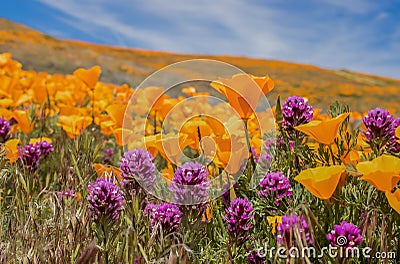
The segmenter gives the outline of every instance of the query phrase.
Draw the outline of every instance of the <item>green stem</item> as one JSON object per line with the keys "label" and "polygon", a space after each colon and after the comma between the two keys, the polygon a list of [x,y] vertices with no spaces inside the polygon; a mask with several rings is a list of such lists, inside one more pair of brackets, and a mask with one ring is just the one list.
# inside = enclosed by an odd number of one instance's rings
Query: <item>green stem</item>
{"label": "green stem", "polygon": [[102,223],[102,228],[104,239],[103,239],[105,255],[105,263],[108,264],[109,262],[108,248],[107,241],[108,243],[107,239],[108,241],[107,232],[105,230],[104,223]]}
{"label": "green stem", "polygon": [[333,151],[331,145],[328,146],[329,150],[330,154],[331,154],[333,165],[336,165],[334,153],[333,155]]}
{"label": "green stem", "polygon": [[[250,139],[248,132],[248,126],[247,119],[243,119],[244,123],[246,139],[247,144],[249,153],[250,155],[251,167],[251,171],[252,173],[255,168],[255,164],[254,157],[253,157],[251,148]],[[251,180],[251,178],[252,174],[250,174],[249,183]]]}

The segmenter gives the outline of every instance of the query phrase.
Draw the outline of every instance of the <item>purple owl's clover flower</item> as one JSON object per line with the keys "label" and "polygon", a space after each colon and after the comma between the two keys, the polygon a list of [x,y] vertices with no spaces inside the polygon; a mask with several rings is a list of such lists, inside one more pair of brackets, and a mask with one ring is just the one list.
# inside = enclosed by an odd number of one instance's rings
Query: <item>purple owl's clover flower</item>
{"label": "purple owl's clover flower", "polygon": [[307,101],[305,101],[303,97],[293,96],[288,97],[284,104],[282,105],[283,125],[290,133],[294,133],[294,127],[304,124],[309,123],[312,119],[314,111],[312,106],[309,106]]}
{"label": "purple owl's clover flower", "polygon": [[9,133],[11,128],[10,123],[6,120],[2,118],[0,118],[0,142],[5,142],[9,137]]}
{"label": "purple owl's clover flower", "polygon": [[396,128],[400,126],[400,118],[396,118],[392,123],[392,129],[391,134],[392,134],[390,139],[387,144],[388,150],[395,153],[399,153],[400,151],[400,143],[396,141],[400,139],[396,137],[396,132],[395,134]]}
{"label": "purple owl's clover flower", "polygon": [[30,171],[36,171],[40,166],[39,160],[40,162],[42,155],[44,158],[46,157],[52,152],[54,151],[52,144],[47,142],[48,141],[42,140],[44,141],[37,142],[34,144],[30,144],[26,145],[22,148],[19,148],[19,150],[20,158],[24,166]]}
{"label": "purple owl's clover flower", "polygon": [[54,151],[54,149],[51,143],[50,143],[45,140],[38,142],[35,144],[40,148],[41,154],[45,157],[47,157],[50,153]]}
{"label": "purple owl's clover flower", "polygon": [[266,261],[266,257],[259,254],[256,250],[252,250],[248,256],[247,258],[247,262],[250,264],[264,264]]}
{"label": "purple owl's clover flower", "polygon": [[141,191],[139,184],[146,190],[148,190],[156,184],[155,169],[156,169],[154,164],[152,155],[148,152],[144,150],[136,148],[132,150],[125,152],[121,160],[120,164],[120,168],[122,172],[123,181],[123,185],[128,192],[136,193]]}
{"label": "purple owl's clover flower", "polygon": [[145,209],[145,213],[149,215],[151,220],[151,227],[155,227],[159,224],[164,232],[168,233],[176,231],[180,224],[182,219],[182,215],[183,215],[178,206],[165,202],[160,204],[151,204],[147,205]]}
{"label": "purple owl's clover flower", "polygon": [[253,208],[250,202],[245,198],[241,198],[237,197],[231,202],[229,207],[224,210],[226,214],[222,216],[228,224],[228,230],[230,234],[236,241],[240,242],[246,240],[246,232],[251,229],[253,225],[252,222],[254,217]]}
{"label": "purple owl's clover flower", "polygon": [[93,183],[88,186],[88,195],[87,197],[88,205],[92,218],[97,221],[101,218],[109,220],[118,221],[120,213],[124,207],[123,205],[124,199],[121,192],[119,187],[114,184],[111,179],[99,178]]}
{"label": "purple owl's clover flower", "polygon": [[68,189],[64,191],[61,191],[57,192],[58,197],[62,198],[66,198],[66,199],[75,197],[75,194],[73,190],[69,189]]}
{"label": "purple owl's clover flower", "polygon": [[296,245],[295,243],[297,239],[294,232],[298,232],[301,240],[306,242],[308,244],[312,244],[313,242],[310,234],[308,225],[303,216],[302,215],[300,219],[297,215],[293,214],[289,216],[283,216],[281,224],[277,227],[278,235],[277,240],[278,244],[288,246],[286,247],[291,247]]}
{"label": "purple owl's clover flower", "polygon": [[331,232],[326,235],[326,237],[330,242],[332,246],[338,246],[346,248],[353,248],[359,245],[363,242],[363,239],[361,235],[361,231],[358,227],[351,223],[344,221],[339,225],[335,225],[334,228]]}
{"label": "purple owl's clover flower", "polygon": [[197,162],[188,162],[178,167],[175,173],[173,178],[172,183],[169,188],[173,192],[174,196],[174,202],[178,204],[187,205],[203,204],[207,202],[208,195],[207,191],[211,183],[211,181],[207,179],[208,175],[208,172],[205,166]]}
{"label": "purple owl's clover flower", "polygon": [[369,143],[376,141],[374,140],[379,140],[385,143],[389,141],[393,134],[393,129],[392,124],[394,119],[392,115],[386,110],[380,108],[376,108],[369,111],[367,115],[363,118],[363,122],[367,130],[363,132]]}
{"label": "purple owl's clover flower", "polygon": [[280,205],[282,200],[287,198],[290,202],[292,195],[292,189],[290,184],[290,180],[284,176],[282,172],[270,172],[272,173],[267,173],[260,183],[260,189],[257,193],[264,199],[272,197],[276,206]]}

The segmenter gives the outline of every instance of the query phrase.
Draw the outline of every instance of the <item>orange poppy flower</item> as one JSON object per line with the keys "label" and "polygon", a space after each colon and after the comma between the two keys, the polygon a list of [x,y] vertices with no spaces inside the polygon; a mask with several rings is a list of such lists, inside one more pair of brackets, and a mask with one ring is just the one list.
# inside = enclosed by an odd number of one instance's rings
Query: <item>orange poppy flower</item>
{"label": "orange poppy flower", "polygon": [[17,120],[19,129],[25,134],[29,134],[33,129],[34,128],[34,124],[33,122],[31,123],[28,117],[28,113],[26,111],[20,110],[16,110],[12,113],[14,113],[14,118]]}
{"label": "orange poppy flower", "polygon": [[396,135],[396,136],[399,140],[396,141],[400,143],[400,126],[398,127],[397,127],[395,131]]}
{"label": "orange poppy flower", "polygon": [[102,131],[103,134],[105,135],[109,135],[113,133],[113,127],[115,126],[115,122],[113,121],[107,115],[107,118],[100,118],[100,120],[98,122]]}
{"label": "orange poppy flower", "polygon": [[133,131],[132,131],[128,129],[122,128],[118,128],[113,130],[112,131],[114,136],[117,144],[119,146],[123,146],[128,143],[130,138],[133,134]]}
{"label": "orange poppy flower", "polygon": [[168,183],[171,183],[173,178],[174,178],[174,172],[172,166],[168,163],[166,168],[163,169],[161,175]]}
{"label": "orange poppy flower", "polygon": [[111,118],[115,123],[115,125],[117,128],[121,128],[123,124],[125,112],[127,105],[116,104],[112,104],[106,108],[106,111]]}
{"label": "orange poppy flower", "polygon": [[33,98],[35,102],[41,104],[47,100],[48,98],[48,94],[44,80],[42,78],[38,78],[32,85],[31,88],[33,92]]}
{"label": "orange poppy flower", "polygon": [[383,155],[378,157],[371,161],[366,161],[359,163],[356,167],[359,172],[364,175],[359,179],[366,181],[372,185],[379,190],[384,192],[392,190],[400,180],[400,159],[396,157],[388,155]]}
{"label": "orange poppy flower", "polygon": [[93,66],[92,68],[88,69],[80,68],[74,71],[74,76],[81,80],[81,81],[85,83],[86,86],[92,90],[94,89],[99,78],[101,74],[101,70],[100,66]]}
{"label": "orange poppy flower", "polygon": [[[150,86],[143,89],[139,89],[135,90],[133,101],[131,101],[128,105],[128,110],[126,110],[130,113],[134,113],[137,116],[146,116],[149,114],[149,110],[155,102],[159,97],[163,95],[164,89],[161,87]],[[153,108],[153,110],[157,110],[155,109]]]}
{"label": "orange poppy flower", "polygon": [[74,115],[79,116],[87,114],[87,113],[86,109],[76,107],[68,106],[62,106],[64,105],[60,106],[60,115],[65,116],[72,116]]}
{"label": "orange poppy flower", "polygon": [[85,129],[92,123],[92,118],[91,118],[87,116],[80,116],[73,115],[69,116],[60,116],[58,117],[58,121],[59,121],[57,125],[62,127],[63,129],[71,139],[76,137]]}
{"label": "orange poppy flower", "polygon": [[182,88],[182,90],[181,91],[186,94],[190,97],[194,96],[197,92],[196,93],[196,89],[197,88],[193,87],[189,86],[191,87]]}
{"label": "orange poppy flower", "polygon": [[183,149],[194,142],[188,138],[186,134],[180,133],[179,135],[173,134],[166,134],[164,135],[160,134],[148,136],[144,137],[146,148],[154,157],[158,151],[165,159],[174,164],[178,164],[182,154]]}
{"label": "orange poppy flower", "polygon": [[214,162],[217,166],[222,168],[226,170],[230,174],[234,174],[238,172],[241,168],[242,164],[249,158],[249,154],[247,145],[244,139],[234,136],[230,137],[225,135],[221,136],[212,136],[215,142],[217,149],[215,157]]}
{"label": "orange poppy flower", "polygon": [[[344,157],[345,153],[341,158],[342,162],[346,164],[349,163],[359,163],[357,162],[361,161],[360,154],[360,152],[355,150],[352,150],[345,156]],[[355,176],[357,175],[352,175]]]}
{"label": "orange poppy flower", "polygon": [[2,67],[6,65],[12,61],[12,54],[10,53],[1,53],[0,56],[0,67]]}
{"label": "orange poppy flower", "polygon": [[15,162],[19,157],[18,145],[20,142],[20,140],[18,139],[10,139],[5,142],[5,146],[6,156],[10,161],[11,162]]}
{"label": "orange poppy flower", "polygon": [[341,124],[351,113],[344,113],[334,118],[327,120],[323,121],[317,120],[312,121],[306,124],[295,127],[295,129],[304,133],[314,138],[318,142],[326,145],[330,145],[334,143],[334,139],[336,138],[339,128]]}
{"label": "orange poppy flower", "polygon": [[8,120],[9,120],[14,116],[12,111],[8,110],[9,109],[0,108],[0,117],[5,119]]}
{"label": "orange poppy flower", "polygon": [[271,91],[274,87],[274,83],[268,76],[262,77],[256,77],[251,75],[245,74],[236,74],[230,79],[220,78],[219,81],[213,81],[210,85],[218,91],[225,96],[231,106],[235,109],[238,114],[243,120],[247,120],[254,112],[262,96],[267,93]]}
{"label": "orange poppy flower", "polygon": [[111,179],[116,180],[119,182],[123,181],[122,180],[122,173],[118,168],[111,166],[105,166],[104,164],[96,163],[92,165],[95,168],[98,178],[107,178]]}
{"label": "orange poppy flower", "polygon": [[309,191],[314,195],[319,198],[323,200],[329,199],[333,194],[339,183],[342,177],[345,167],[338,165],[333,166],[312,168],[301,171],[302,172],[293,179],[300,183]]}
{"label": "orange poppy flower", "polygon": [[[205,137],[210,136],[213,131],[211,127],[207,122],[200,117],[194,117],[183,124],[179,133],[181,133],[186,134],[188,138],[192,140],[194,142],[189,146],[193,149],[199,150],[199,141],[200,143],[199,134],[199,130],[201,138]],[[219,126],[216,127],[219,128]]]}
{"label": "orange poppy flower", "polygon": [[14,105],[14,101],[12,99],[8,98],[3,98],[5,99],[0,99],[0,107],[4,107],[6,108]]}
{"label": "orange poppy flower", "polygon": [[398,189],[393,193],[390,191],[386,191],[385,194],[387,198],[389,204],[396,212],[400,214],[400,189]]}
{"label": "orange poppy flower", "polygon": [[176,105],[179,101],[179,99],[174,98],[170,98],[166,95],[162,95],[152,106],[152,107],[150,115],[152,117],[157,116],[157,119],[164,120],[165,118]]}

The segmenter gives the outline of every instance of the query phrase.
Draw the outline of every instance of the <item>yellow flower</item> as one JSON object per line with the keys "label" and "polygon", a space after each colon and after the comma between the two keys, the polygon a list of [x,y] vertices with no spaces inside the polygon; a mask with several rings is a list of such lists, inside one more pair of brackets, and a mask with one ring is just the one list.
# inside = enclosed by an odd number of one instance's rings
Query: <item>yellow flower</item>
{"label": "yellow flower", "polygon": [[211,137],[215,143],[217,148],[215,157],[214,162],[217,166],[222,168],[226,170],[230,174],[234,174],[239,171],[243,163],[248,160],[249,154],[247,146],[244,138],[241,138],[235,135],[230,136],[228,135],[223,135],[219,136],[213,135]]}
{"label": "yellow flower", "polygon": [[396,136],[399,140],[396,141],[400,143],[400,126],[398,127],[397,127],[395,131],[396,135]]}
{"label": "yellow flower", "polygon": [[163,169],[161,175],[167,182],[167,183],[171,183],[173,178],[174,178],[174,171],[172,166],[168,163],[166,168]]}
{"label": "yellow flower", "polygon": [[59,121],[57,125],[62,127],[63,129],[71,139],[76,137],[85,129],[91,124],[92,120],[92,118],[85,116],[78,116],[73,115],[69,116],[60,116],[58,117],[58,121]]}
{"label": "yellow flower", "polygon": [[88,69],[80,68],[74,71],[73,75],[82,81],[82,82],[86,84],[86,86],[92,90],[95,88],[96,83],[97,83],[101,73],[101,69],[100,66],[93,66],[92,68]]}
{"label": "yellow flower", "polygon": [[262,77],[256,77],[251,75],[245,74],[236,74],[230,79],[221,78],[217,81],[213,81],[210,85],[218,91],[225,96],[231,106],[235,109],[238,114],[243,120],[247,120],[254,112],[262,96],[267,93],[271,91],[274,87],[274,82],[268,76]]}
{"label": "yellow flower", "polygon": [[12,111],[8,110],[9,109],[0,108],[0,117],[5,119],[8,120],[9,120],[14,116]]}
{"label": "yellow flower", "polygon": [[18,123],[18,126],[20,129],[24,134],[28,134],[32,131],[34,127],[34,123],[33,122],[31,123],[28,117],[28,115],[26,111],[20,110],[15,110],[14,112],[14,116]]}
{"label": "yellow flower", "polygon": [[338,132],[339,128],[341,124],[351,113],[344,113],[334,118],[327,120],[322,121],[316,120],[310,122],[306,124],[295,127],[295,129],[300,131],[312,137],[317,141],[322,144],[329,145],[333,144]]}
{"label": "yellow flower", "polygon": [[267,218],[268,224],[272,226],[272,234],[274,235],[276,233],[276,229],[282,222],[282,216],[267,216]]}
{"label": "yellow flower", "polygon": [[400,214],[400,189],[398,189],[393,193],[390,191],[386,191],[385,194],[387,198],[389,204],[396,212]]}
{"label": "yellow flower", "polygon": [[18,145],[20,142],[20,140],[18,139],[11,139],[7,141],[6,140],[5,145],[6,156],[10,161],[11,162],[15,162],[19,157]]}
{"label": "yellow flower", "polygon": [[146,147],[150,153],[154,156],[158,152],[168,161],[174,164],[178,163],[180,159],[182,154],[182,150],[187,146],[193,143],[193,140],[188,138],[186,134],[179,133],[179,135],[171,133],[172,134],[163,134],[165,135],[158,134],[144,137]]}
{"label": "yellow flower", "polygon": [[121,128],[124,120],[124,116],[127,105],[114,104],[109,106],[106,109],[106,111],[113,121],[114,121],[116,129],[117,128]]}
{"label": "yellow flower", "polygon": [[387,155],[383,155],[371,161],[366,161],[359,163],[356,167],[359,172],[364,175],[360,178],[366,181],[372,185],[379,190],[384,192],[392,190],[400,180],[400,159],[396,157]]}
{"label": "yellow flower", "polygon": [[344,171],[344,166],[334,165],[335,166],[311,168],[302,171],[293,179],[300,183],[309,191],[314,195],[319,198],[324,200],[330,198],[333,194],[338,185]]}
{"label": "yellow flower", "polygon": [[35,102],[41,104],[48,99],[48,94],[47,89],[43,78],[38,77],[36,81],[32,84],[31,88],[33,92],[33,98]]}

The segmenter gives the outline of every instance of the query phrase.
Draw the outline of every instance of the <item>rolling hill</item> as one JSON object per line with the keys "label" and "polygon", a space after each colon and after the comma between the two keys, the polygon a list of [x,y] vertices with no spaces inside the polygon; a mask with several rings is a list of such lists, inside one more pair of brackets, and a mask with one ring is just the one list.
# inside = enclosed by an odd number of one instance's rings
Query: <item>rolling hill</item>
{"label": "rolling hill", "polygon": [[292,95],[306,96],[311,104],[321,108],[325,108],[336,99],[348,103],[352,110],[363,112],[378,106],[400,111],[400,102],[397,96],[400,92],[400,80],[368,75],[345,70],[331,70],[309,65],[272,60],[227,56],[213,56],[180,54],[100,45],[70,40],[59,39],[42,33],[22,25],[0,18],[0,53],[9,52],[13,54],[13,58],[21,62],[26,70],[44,71],[50,73],[72,73],[77,67],[89,67],[95,65],[101,65],[103,72],[101,81],[118,84],[127,83],[133,87],[137,85],[151,73],[169,64],[184,60],[198,58],[208,58],[222,61],[232,64],[249,73],[256,75],[262,75],[269,74],[276,84],[274,91],[269,95],[272,105],[279,94],[283,98]]}

